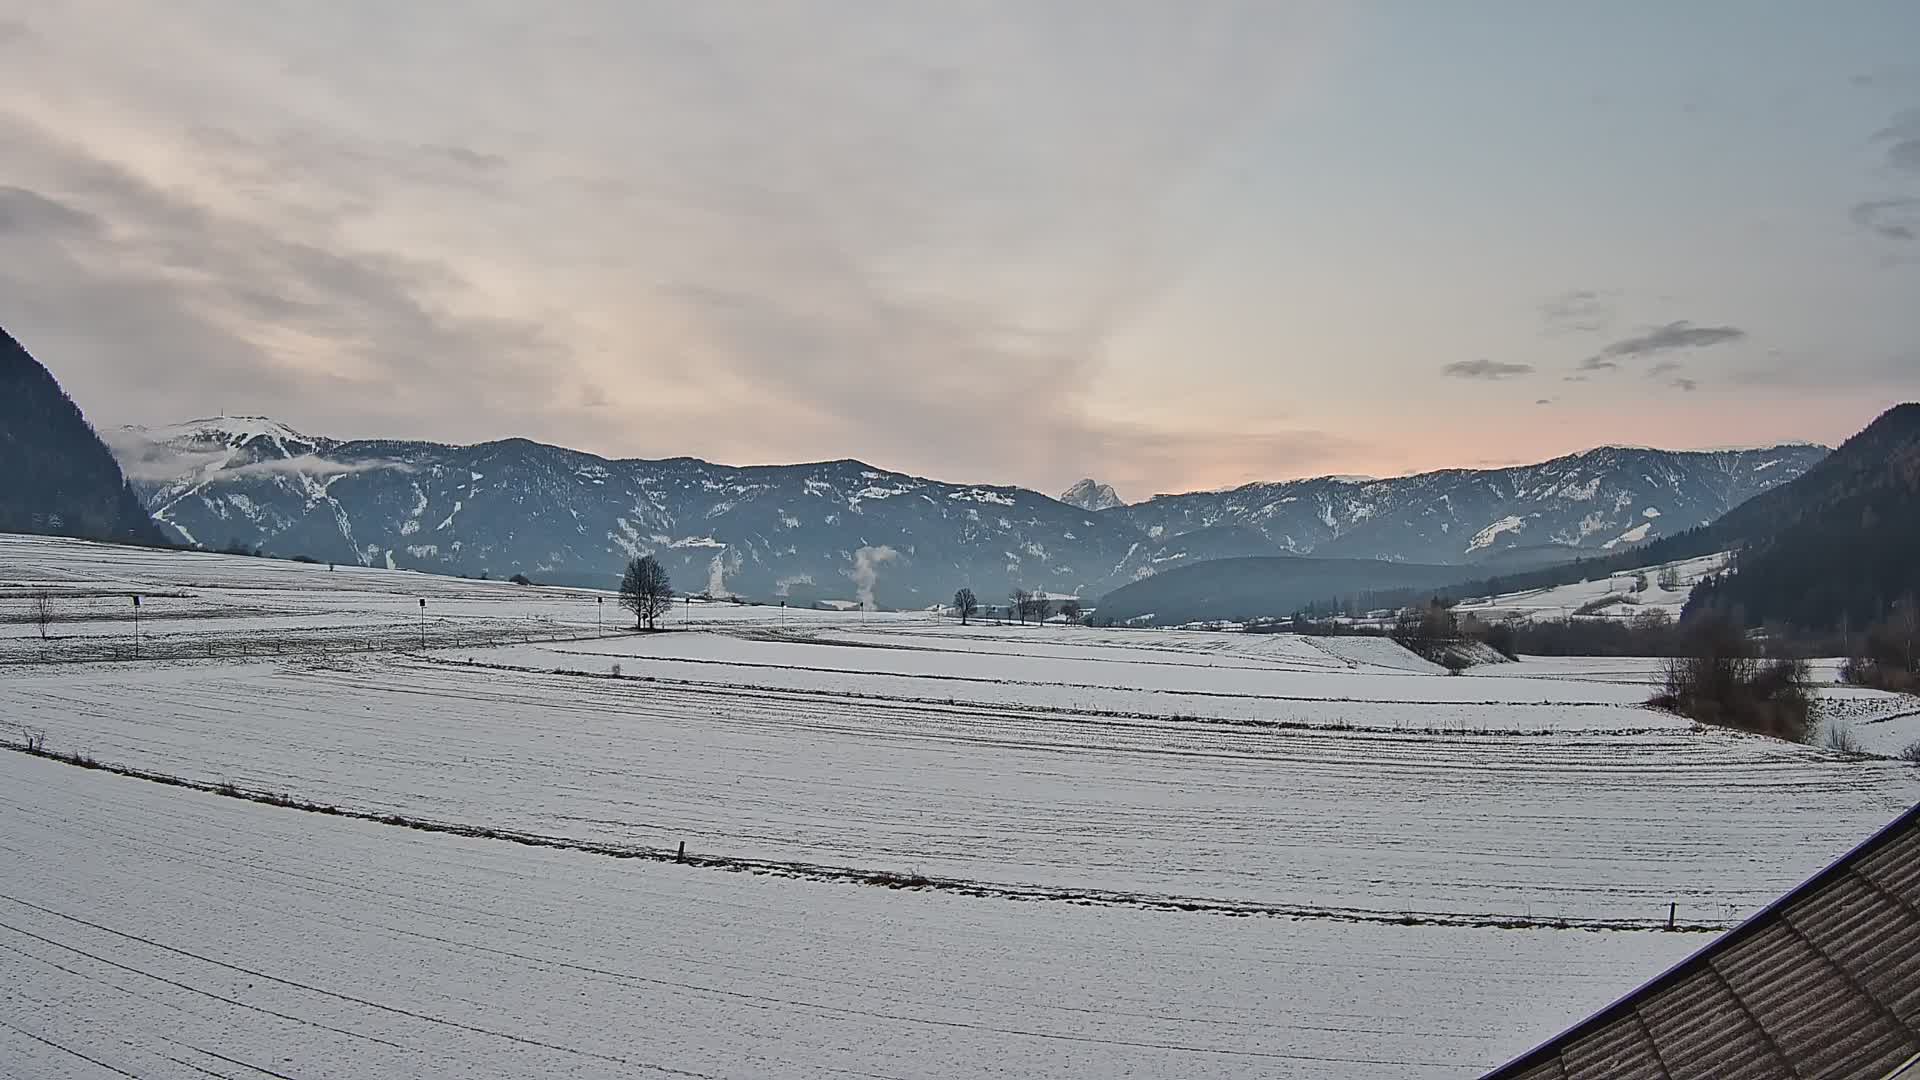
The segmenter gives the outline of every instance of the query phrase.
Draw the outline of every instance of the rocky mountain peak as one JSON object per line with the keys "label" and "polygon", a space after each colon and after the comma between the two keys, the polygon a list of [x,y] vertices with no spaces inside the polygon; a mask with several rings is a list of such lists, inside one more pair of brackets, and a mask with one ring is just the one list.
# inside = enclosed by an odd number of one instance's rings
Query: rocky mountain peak
{"label": "rocky mountain peak", "polygon": [[1100,511],[1126,505],[1111,485],[1097,482],[1091,478],[1084,478],[1067,489],[1058,499],[1065,504],[1089,511]]}

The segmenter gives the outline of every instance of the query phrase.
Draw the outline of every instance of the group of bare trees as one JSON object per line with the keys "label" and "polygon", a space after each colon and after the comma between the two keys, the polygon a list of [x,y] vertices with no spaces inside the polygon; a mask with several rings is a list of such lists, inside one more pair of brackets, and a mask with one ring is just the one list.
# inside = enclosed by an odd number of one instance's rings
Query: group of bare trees
{"label": "group of bare trees", "polygon": [[1849,683],[1888,690],[1920,693],[1920,599],[1909,593],[1892,604],[1882,619],[1868,626],[1863,634],[1844,633],[1848,658],[1840,671],[1842,678]]}
{"label": "group of bare trees", "polygon": [[1800,742],[1809,741],[1817,727],[1812,714],[1814,691],[1806,661],[1783,657],[1766,659],[1738,621],[1720,613],[1712,613],[1683,623],[1679,631],[1683,647],[1666,662],[1663,691],[1649,703],[1699,721]]}
{"label": "group of bare trees", "polygon": [[967,625],[972,617],[978,613],[980,607],[977,597],[971,589],[963,587],[956,592],[953,601],[953,606],[963,625]]}
{"label": "group of bare trees", "polygon": [[[1023,625],[1029,622],[1043,624],[1056,613],[1070,622],[1078,621],[1083,611],[1078,600],[1069,598],[1057,602],[1045,593],[1016,588],[1010,592],[1004,616],[1010,620],[1016,620]],[[972,588],[962,588],[955,593],[952,607],[964,625],[983,611],[982,606]]]}
{"label": "group of bare trees", "polygon": [[1023,625],[1030,621],[1043,624],[1052,613],[1052,600],[1045,594],[1017,588],[1009,592],[1009,618],[1016,618]]}

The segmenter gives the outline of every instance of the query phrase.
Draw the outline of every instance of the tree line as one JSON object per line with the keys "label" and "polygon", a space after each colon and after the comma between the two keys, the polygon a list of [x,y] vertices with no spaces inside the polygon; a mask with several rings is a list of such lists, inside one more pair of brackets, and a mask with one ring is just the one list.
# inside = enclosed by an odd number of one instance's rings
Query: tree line
{"label": "tree line", "polygon": [[[1056,613],[1070,622],[1076,622],[1081,618],[1083,610],[1078,600],[1070,598],[1056,601],[1045,593],[1016,588],[1009,593],[1004,618],[1024,625],[1028,623],[1043,624]],[[964,587],[955,592],[952,607],[964,626],[983,611],[977,596],[970,587]]]}

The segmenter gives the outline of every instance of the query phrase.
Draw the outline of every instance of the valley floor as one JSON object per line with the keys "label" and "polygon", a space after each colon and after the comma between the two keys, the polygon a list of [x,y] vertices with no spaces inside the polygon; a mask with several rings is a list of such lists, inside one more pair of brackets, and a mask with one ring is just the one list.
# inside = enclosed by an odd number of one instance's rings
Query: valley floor
{"label": "valley floor", "polygon": [[[614,616],[590,593],[0,536],[0,738],[97,760],[106,770],[0,751],[0,1071],[35,1077],[293,1076],[1474,1076],[1656,975],[1920,799],[1920,767],[1698,729],[1641,707],[1654,669],[1639,661],[1536,660],[1453,679],[1382,640],[955,624],[923,615],[835,614],[728,605],[676,607],[674,634],[597,634]],[[1889,744],[1912,722],[1911,699],[1848,690],[1828,704]],[[156,659],[134,659],[115,597],[138,590]],[[42,642],[20,598],[58,589],[66,616]]]}

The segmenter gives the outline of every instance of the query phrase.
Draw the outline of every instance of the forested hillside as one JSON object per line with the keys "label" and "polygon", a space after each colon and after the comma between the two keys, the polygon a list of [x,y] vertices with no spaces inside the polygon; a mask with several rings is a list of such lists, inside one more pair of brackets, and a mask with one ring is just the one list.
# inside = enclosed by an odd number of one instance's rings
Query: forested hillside
{"label": "forested hillside", "polygon": [[4,330],[0,330],[0,531],[40,533],[136,543],[163,543],[161,534],[127,484],[118,463],[50,373]]}

